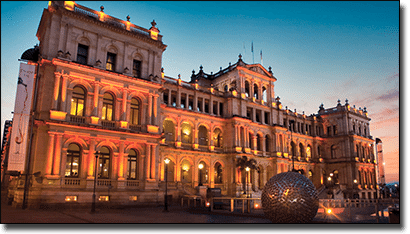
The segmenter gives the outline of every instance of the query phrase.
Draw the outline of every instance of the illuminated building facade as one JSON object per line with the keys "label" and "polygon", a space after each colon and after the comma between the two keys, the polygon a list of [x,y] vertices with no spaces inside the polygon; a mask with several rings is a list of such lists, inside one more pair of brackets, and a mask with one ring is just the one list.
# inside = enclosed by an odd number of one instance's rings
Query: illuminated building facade
{"label": "illuminated building facade", "polygon": [[[30,172],[41,172],[42,180],[33,182],[30,188],[29,204],[63,203],[73,201],[86,204],[91,202],[95,178],[97,170],[97,199],[117,204],[154,203],[164,201],[165,175],[168,180],[168,193],[175,199],[185,194],[194,194],[199,183],[211,188],[221,188],[223,195],[239,196],[247,189],[255,197],[260,196],[261,190],[268,179],[279,173],[292,170],[292,166],[311,179],[319,191],[323,191],[330,176],[335,193],[348,198],[357,194],[362,198],[373,198],[376,189],[373,141],[369,131],[369,120],[366,109],[357,109],[350,106],[347,100],[343,106],[339,101],[335,108],[324,109],[321,105],[317,114],[308,116],[283,107],[279,97],[275,97],[274,88],[276,79],[271,71],[258,64],[247,64],[239,57],[237,62],[213,74],[206,74],[201,67],[197,73],[193,71],[190,82],[165,76],[162,69],[162,54],[166,48],[155,22],[147,29],[132,24],[129,17],[124,21],[105,14],[102,6],[99,12],[69,1],[61,2],[51,1],[48,8],[44,10],[37,34],[41,58],[38,62],[38,94]],[[256,160],[256,166],[247,173],[237,166],[237,159],[244,157]],[[22,202],[22,189],[18,187],[13,200],[17,204]],[[168,167],[168,176],[164,173],[166,157],[170,160]]]}

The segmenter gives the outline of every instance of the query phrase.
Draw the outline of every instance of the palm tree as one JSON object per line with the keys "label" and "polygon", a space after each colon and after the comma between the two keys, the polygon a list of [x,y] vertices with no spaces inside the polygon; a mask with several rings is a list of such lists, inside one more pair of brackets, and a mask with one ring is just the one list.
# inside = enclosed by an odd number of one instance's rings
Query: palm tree
{"label": "palm tree", "polygon": [[[241,158],[237,158],[236,161],[236,167],[239,167],[242,173],[247,167],[251,170],[256,170],[259,174],[260,172],[260,170],[258,166],[257,165],[257,161],[254,159],[250,159],[248,160],[247,156],[242,156]],[[246,186],[244,182],[243,184]]]}

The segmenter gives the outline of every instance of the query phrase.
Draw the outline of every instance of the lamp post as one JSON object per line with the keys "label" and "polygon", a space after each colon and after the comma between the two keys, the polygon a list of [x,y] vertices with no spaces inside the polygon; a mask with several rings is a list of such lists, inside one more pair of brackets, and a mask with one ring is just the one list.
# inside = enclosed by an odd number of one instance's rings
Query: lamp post
{"label": "lamp post", "polygon": [[202,170],[204,166],[202,163],[198,165],[200,175],[199,173],[199,178],[200,176],[199,181],[198,187],[199,186],[203,186],[202,181]]}
{"label": "lamp post", "polygon": [[165,191],[164,208],[164,212],[168,212],[168,196],[167,192],[168,170],[168,165],[170,161],[167,157],[164,161],[165,163]]}
{"label": "lamp post", "polygon": [[291,138],[291,144],[290,142],[291,146],[292,160],[292,171],[294,171],[294,149],[292,145],[293,139],[292,135],[293,131],[292,130],[294,126],[294,120],[290,120],[290,124]]}
{"label": "lamp post", "polygon": [[246,172],[246,187],[247,197],[249,197],[249,191],[248,189],[249,185],[248,187],[249,180],[248,182],[249,178],[248,180],[250,168],[248,167],[245,168]]}
{"label": "lamp post", "polygon": [[[248,180],[250,168],[248,167],[245,168],[245,169],[247,173],[246,174],[246,190],[247,192],[246,197],[248,198],[250,197],[249,190],[248,191],[249,187],[248,184],[249,180],[249,178]],[[250,210],[250,202],[251,201],[247,200],[247,211],[249,214]]]}
{"label": "lamp post", "polygon": [[95,168],[94,183],[93,194],[92,198],[92,202],[91,213],[95,213],[95,209],[96,195],[95,196],[96,188],[97,178],[98,174],[97,176],[98,170],[98,158],[100,153],[101,152],[97,151],[95,153]]}

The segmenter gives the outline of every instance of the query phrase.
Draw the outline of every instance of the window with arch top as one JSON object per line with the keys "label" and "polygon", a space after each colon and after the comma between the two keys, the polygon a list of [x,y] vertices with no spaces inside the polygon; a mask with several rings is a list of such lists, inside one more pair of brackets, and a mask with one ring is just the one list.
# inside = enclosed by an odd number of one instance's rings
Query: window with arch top
{"label": "window with arch top", "polygon": [[222,166],[218,161],[215,165],[214,170],[214,180],[215,184],[221,184],[223,183],[222,178],[222,173],[223,171]]}
{"label": "window with arch top", "polygon": [[198,141],[199,145],[203,145],[204,146],[208,145],[208,132],[206,127],[202,125],[198,128]]}
{"label": "window with arch top", "polygon": [[112,121],[114,118],[114,111],[113,113],[114,107],[114,98],[111,94],[107,92],[108,93],[104,93],[103,99],[102,114],[102,120],[107,120]]}
{"label": "window with arch top", "polygon": [[77,144],[73,143],[72,143],[68,146],[67,153],[66,166],[65,173],[65,177],[78,177],[79,175],[80,163],[81,153],[80,148]]}
{"label": "window with arch top", "polygon": [[111,71],[115,71],[116,59],[116,54],[108,52],[107,52],[106,69],[107,70]]}
{"label": "window with arch top", "polygon": [[103,179],[109,179],[110,177],[110,170],[111,166],[110,155],[111,154],[109,149],[105,146],[101,148],[99,157],[98,174],[98,178]]}
{"label": "window with arch top", "polygon": [[140,105],[141,107],[139,99],[135,98],[133,98],[131,99],[130,114],[130,123],[134,125],[139,125],[140,123]]}
{"label": "window with arch top", "polygon": [[131,180],[135,180],[138,179],[138,155],[136,151],[132,149],[132,151],[131,149],[128,156],[127,171],[127,179]]}
{"label": "window with arch top", "polygon": [[83,88],[79,86],[75,86],[73,90],[71,101],[71,109],[70,113],[71,115],[80,116],[84,116],[85,97],[85,92]]}

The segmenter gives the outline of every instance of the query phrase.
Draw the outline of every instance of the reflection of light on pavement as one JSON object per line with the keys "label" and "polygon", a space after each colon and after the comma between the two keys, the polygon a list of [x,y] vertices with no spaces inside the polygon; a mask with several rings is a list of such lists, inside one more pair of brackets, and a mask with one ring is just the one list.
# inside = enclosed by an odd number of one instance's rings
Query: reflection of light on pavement
{"label": "reflection of light on pavement", "polygon": [[[388,209],[387,208],[383,210],[383,215],[384,217],[388,217],[389,215]],[[375,217],[376,215],[376,213],[371,214],[372,217]],[[382,211],[379,211],[379,216],[382,216],[382,212],[381,214]]]}

